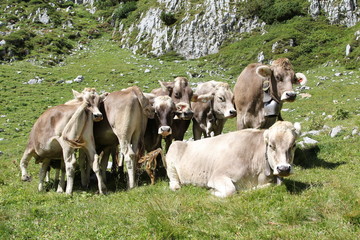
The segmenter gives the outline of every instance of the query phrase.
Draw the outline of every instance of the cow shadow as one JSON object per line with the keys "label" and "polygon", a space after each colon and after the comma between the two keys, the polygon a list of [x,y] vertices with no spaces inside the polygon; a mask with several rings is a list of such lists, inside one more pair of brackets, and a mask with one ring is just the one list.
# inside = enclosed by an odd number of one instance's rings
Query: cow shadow
{"label": "cow shadow", "polygon": [[320,183],[306,183],[298,181],[296,181],[288,179],[283,179],[283,185],[285,185],[287,190],[290,194],[293,194],[298,195],[307,190],[314,187],[321,187],[324,185]]}
{"label": "cow shadow", "polygon": [[337,163],[328,162],[318,157],[319,151],[320,153],[320,148],[317,146],[311,146],[313,147],[303,148],[297,148],[295,152],[294,160],[294,164],[301,167],[305,169],[320,167],[328,169],[334,169],[341,165],[347,163],[345,162],[335,162]]}

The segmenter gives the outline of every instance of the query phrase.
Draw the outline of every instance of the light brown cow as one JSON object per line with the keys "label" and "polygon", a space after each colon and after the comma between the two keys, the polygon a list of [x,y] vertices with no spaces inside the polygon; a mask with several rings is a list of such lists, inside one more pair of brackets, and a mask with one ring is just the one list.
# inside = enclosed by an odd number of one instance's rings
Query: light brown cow
{"label": "light brown cow", "polygon": [[267,128],[274,124],[276,120],[282,120],[280,112],[283,102],[291,102],[295,100],[296,94],[293,90],[293,84],[297,84],[301,81],[307,82],[305,75],[299,73],[295,74],[293,67],[287,58],[281,58],[276,60],[269,66],[258,63],[254,63],[247,66],[242,72],[238,78],[234,88],[234,92],[235,104],[237,112],[237,128],[238,130],[246,128]]}
{"label": "light brown cow", "polygon": [[171,190],[178,190],[182,184],[191,184],[199,186],[211,188],[213,194],[219,197],[226,197],[235,193],[237,189],[242,189],[267,186],[276,181],[278,177],[284,177],[289,176],[292,170],[291,163],[292,165],[296,143],[295,145],[295,141],[300,132],[300,125],[284,121],[279,121],[268,130],[247,129],[190,142],[175,141],[170,147],[166,156],[167,172],[170,181],[169,185]]}
{"label": "light brown cow", "polygon": [[[148,117],[153,118],[154,116],[154,111],[149,102],[140,89],[139,87],[134,86],[123,90],[110,93],[104,102],[104,121],[97,123],[94,127],[94,135],[97,148],[100,151],[105,151],[101,162],[103,174],[106,169],[107,163],[111,150],[119,144],[119,150],[118,165],[121,167],[124,161],[126,164],[129,182],[128,183],[129,188],[133,188],[135,185],[135,176],[137,163],[139,159],[144,153],[144,135],[147,123]],[[88,174],[84,174],[85,178],[88,177]],[[82,180],[86,183],[89,180]]]}
{"label": "light brown cow", "polygon": [[[102,115],[98,108],[99,103],[103,101],[107,94],[99,95],[92,89],[86,88],[83,92],[79,93],[73,90],[74,95],[76,99],[72,100],[66,104],[55,106],[45,111],[38,119],[35,123],[30,133],[29,141],[20,163],[23,181],[29,181],[30,178],[27,172],[27,166],[32,156],[39,162],[44,162],[43,167],[40,172],[40,177],[39,190],[43,190],[43,182],[49,161],[55,159],[64,160],[67,178],[66,194],[72,194],[75,166],[76,160],[74,151],[79,148],[83,149],[86,154],[95,173],[98,179],[99,192],[103,194],[106,189],[101,177],[100,172],[98,157],[95,150],[95,145],[93,135],[93,122],[102,120]],[[64,191],[65,185],[63,180],[59,185],[58,192]]]}
{"label": "light brown cow", "polygon": [[201,138],[201,134],[205,137],[210,137],[213,132],[214,136],[221,134],[225,123],[226,123],[227,119],[232,118],[236,116],[236,112],[233,101],[234,96],[228,84],[226,83],[214,81],[210,81],[198,85],[194,93],[203,98],[207,95],[207,97],[210,101],[201,102],[203,101],[192,102],[191,106],[194,112],[193,121],[193,131],[194,139],[197,140]]}

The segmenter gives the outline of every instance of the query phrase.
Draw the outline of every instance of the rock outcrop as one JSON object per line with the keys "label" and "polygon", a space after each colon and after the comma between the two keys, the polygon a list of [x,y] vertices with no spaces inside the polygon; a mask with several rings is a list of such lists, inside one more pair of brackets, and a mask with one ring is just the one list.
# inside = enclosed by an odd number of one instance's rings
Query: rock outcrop
{"label": "rock outcrop", "polygon": [[[118,29],[122,35],[122,46],[131,49],[135,52],[147,46],[147,51],[157,56],[170,51],[174,51],[188,59],[192,59],[218,52],[219,48],[225,40],[235,33],[249,32],[264,25],[256,16],[250,19],[246,19],[238,15],[235,3],[240,1],[218,0],[206,0],[202,3],[194,4],[187,0],[183,1],[171,0],[158,0],[159,7],[149,9],[147,12],[141,15],[139,22],[135,23],[129,28],[125,29],[121,23]],[[168,26],[161,20],[161,15],[164,10],[173,13],[183,13],[182,18],[177,20],[176,24]],[[138,32],[135,41],[129,37],[133,31]]]}
{"label": "rock outcrop", "polygon": [[353,26],[360,21],[360,10],[358,6],[358,0],[340,0],[342,1],[336,0],[307,0],[310,2],[309,13],[312,17],[318,17],[323,11],[331,24],[338,24],[345,25],[349,27]]}
{"label": "rock outcrop", "polygon": [[[139,21],[135,22],[129,27],[125,28],[122,23],[114,30],[120,34],[122,47],[131,49],[135,52],[145,52],[158,56],[168,52],[173,51],[182,56],[188,59],[198,58],[210,54],[217,53],[223,43],[237,33],[250,32],[257,28],[262,28],[265,24],[256,16],[246,18],[239,15],[239,2],[244,2],[244,0],[206,0],[202,2],[195,3],[189,0],[157,0],[158,5],[141,14]],[[315,18],[324,13],[332,24],[342,24],[349,27],[354,25],[360,21],[360,12],[357,4],[357,0],[308,0],[310,4],[309,10],[309,14]],[[161,19],[161,14],[172,13],[176,16],[182,16],[181,19],[177,19],[176,23],[169,26],[164,23]]]}

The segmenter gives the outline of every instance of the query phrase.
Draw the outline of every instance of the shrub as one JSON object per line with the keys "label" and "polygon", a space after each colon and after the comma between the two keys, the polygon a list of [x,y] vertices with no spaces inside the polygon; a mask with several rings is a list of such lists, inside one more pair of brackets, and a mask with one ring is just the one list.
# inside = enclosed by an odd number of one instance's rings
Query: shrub
{"label": "shrub", "polygon": [[165,24],[165,25],[169,26],[175,23],[178,20],[174,17],[176,16],[172,13],[168,13],[163,11],[160,16],[160,18]]}
{"label": "shrub", "polygon": [[339,108],[338,108],[333,115],[333,120],[343,120],[348,118],[349,116],[349,112],[343,109]]}
{"label": "shrub", "polygon": [[120,20],[125,18],[133,11],[137,9],[137,3],[134,1],[130,1],[121,5],[113,11],[112,19],[116,21],[116,20]]}
{"label": "shrub", "polygon": [[243,13],[247,16],[258,16],[262,20],[268,24],[271,24],[275,22],[282,22],[290,19],[298,15],[306,15],[306,2],[302,0],[289,1],[275,0],[254,0],[241,3],[243,8]]}

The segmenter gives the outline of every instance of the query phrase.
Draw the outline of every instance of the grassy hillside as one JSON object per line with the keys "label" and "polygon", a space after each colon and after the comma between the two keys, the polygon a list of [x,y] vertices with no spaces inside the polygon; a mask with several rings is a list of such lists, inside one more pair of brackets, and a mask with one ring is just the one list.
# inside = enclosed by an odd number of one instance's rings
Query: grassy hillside
{"label": "grassy hillside", "polygon": [[[314,21],[303,16],[267,27],[268,34],[255,33],[241,36],[243,41],[232,41],[218,54],[198,60],[186,61],[169,55],[159,59],[136,55],[118,47],[105,30],[96,38],[83,37],[88,27],[96,27],[98,23],[82,7],[73,9],[77,14],[80,10],[85,18],[71,18],[82,26],[80,38],[68,39],[76,47],[79,40],[84,46],[71,54],[47,52],[47,44],[33,49],[21,60],[2,63],[0,69],[0,239],[355,239],[360,235],[360,154],[359,150],[360,136],[352,133],[354,128],[360,128],[360,71],[355,58],[360,55],[354,50],[347,61],[343,56],[347,42],[355,40],[353,33],[360,25],[350,29],[326,25],[322,20]],[[109,184],[109,195],[103,196],[96,195],[96,185],[93,181],[90,191],[81,191],[78,180],[72,197],[56,193],[51,183],[47,185],[48,192],[37,193],[39,166],[32,160],[29,165],[29,171],[33,178],[33,182],[21,182],[18,164],[26,145],[29,132],[34,122],[48,107],[63,103],[72,98],[71,89],[80,91],[85,87],[95,87],[99,91],[113,91],[137,84],[145,93],[158,86],[158,80],[170,81],[177,76],[187,76],[192,84],[210,80],[226,81],[232,86],[243,67],[249,62],[253,62],[260,50],[268,57],[289,56],[296,69],[307,74],[310,89],[297,91],[311,95],[300,97],[293,103],[284,103],[282,114],[285,120],[302,123],[303,132],[320,129],[319,135],[306,135],[319,143],[297,148],[295,160],[295,173],[280,186],[250,191],[242,191],[227,199],[216,199],[205,189],[187,185],[177,192],[169,191],[167,179],[159,181],[153,186],[143,180],[138,188],[128,191],[113,183]],[[277,41],[287,43],[294,35],[298,44],[286,53],[282,52],[286,45],[275,53],[270,52],[272,44]],[[334,138],[330,137],[330,130],[337,126],[342,126],[342,132]],[[228,121],[224,132],[235,131],[235,119]],[[11,1],[19,7],[27,4],[47,1]],[[66,83],[80,75],[85,76],[82,83]],[[40,84],[23,84],[31,79],[44,79]],[[50,56],[63,59],[49,65]],[[186,139],[191,138],[191,131],[187,132]],[[40,23],[33,27],[45,28]],[[1,11],[5,7],[1,1]],[[104,9],[104,14],[111,12]],[[304,136],[297,141],[303,141]]]}
{"label": "grassy hillside", "polygon": [[[200,78],[189,78],[192,83],[213,79],[228,82],[233,86],[235,77],[222,68],[205,60],[187,61],[167,61],[136,56],[115,46],[110,40],[105,38],[92,41],[87,50],[82,50],[67,58],[62,66],[46,67],[32,64],[26,61],[19,61],[1,66],[0,80],[1,118],[0,144],[2,153],[0,157],[0,230],[2,239],[60,239],[88,238],[107,239],[175,239],[179,238],[196,239],[278,239],[357,239],[360,232],[359,192],[360,182],[358,177],[360,156],[358,150],[360,136],[351,134],[353,128],[360,125],[359,106],[359,71],[350,71],[340,67],[315,67],[307,72],[311,89],[304,91],[311,94],[310,98],[299,98],[296,102],[283,105],[289,111],[283,112],[285,120],[302,122],[304,132],[327,125],[331,127],[341,125],[344,132],[332,139],[328,130],[311,137],[320,143],[297,150],[296,157],[295,174],[286,180],[282,186],[252,191],[243,191],[227,199],[214,198],[206,189],[187,186],[176,192],[169,191],[167,180],[160,181],[153,187],[144,181],[139,188],[130,191],[111,185],[107,196],[96,196],[96,183],[87,193],[81,190],[78,182],[72,197],[56,193],[49,183],[47,193],[37,193],[38,166],[31,161],[29,169],[34,178],[32,182],[21,182],[18,164],[25,146],[31,126],[39,115],[50,106],[62,103],[71,98],[71,89],[81,90],[88,86],[103,91],[113,91],[132,85],[138,85],[146,92],[158,86],[157,80],[171,80],[178,75],[185,76],[189,73],[204,76]],[[82,83],[56,83],[60,80],[71,80],[81,74],[86,78]],[[40,84],[22,84],[36,76],[45,80]],[[225,132],[235,130],[235,120],[227,122]],[[325,117],[333,114],[332,120]],[[145,69],[150,69],[150,73],[145,73]],[[192,137],[189,130],[187,138]]]}

